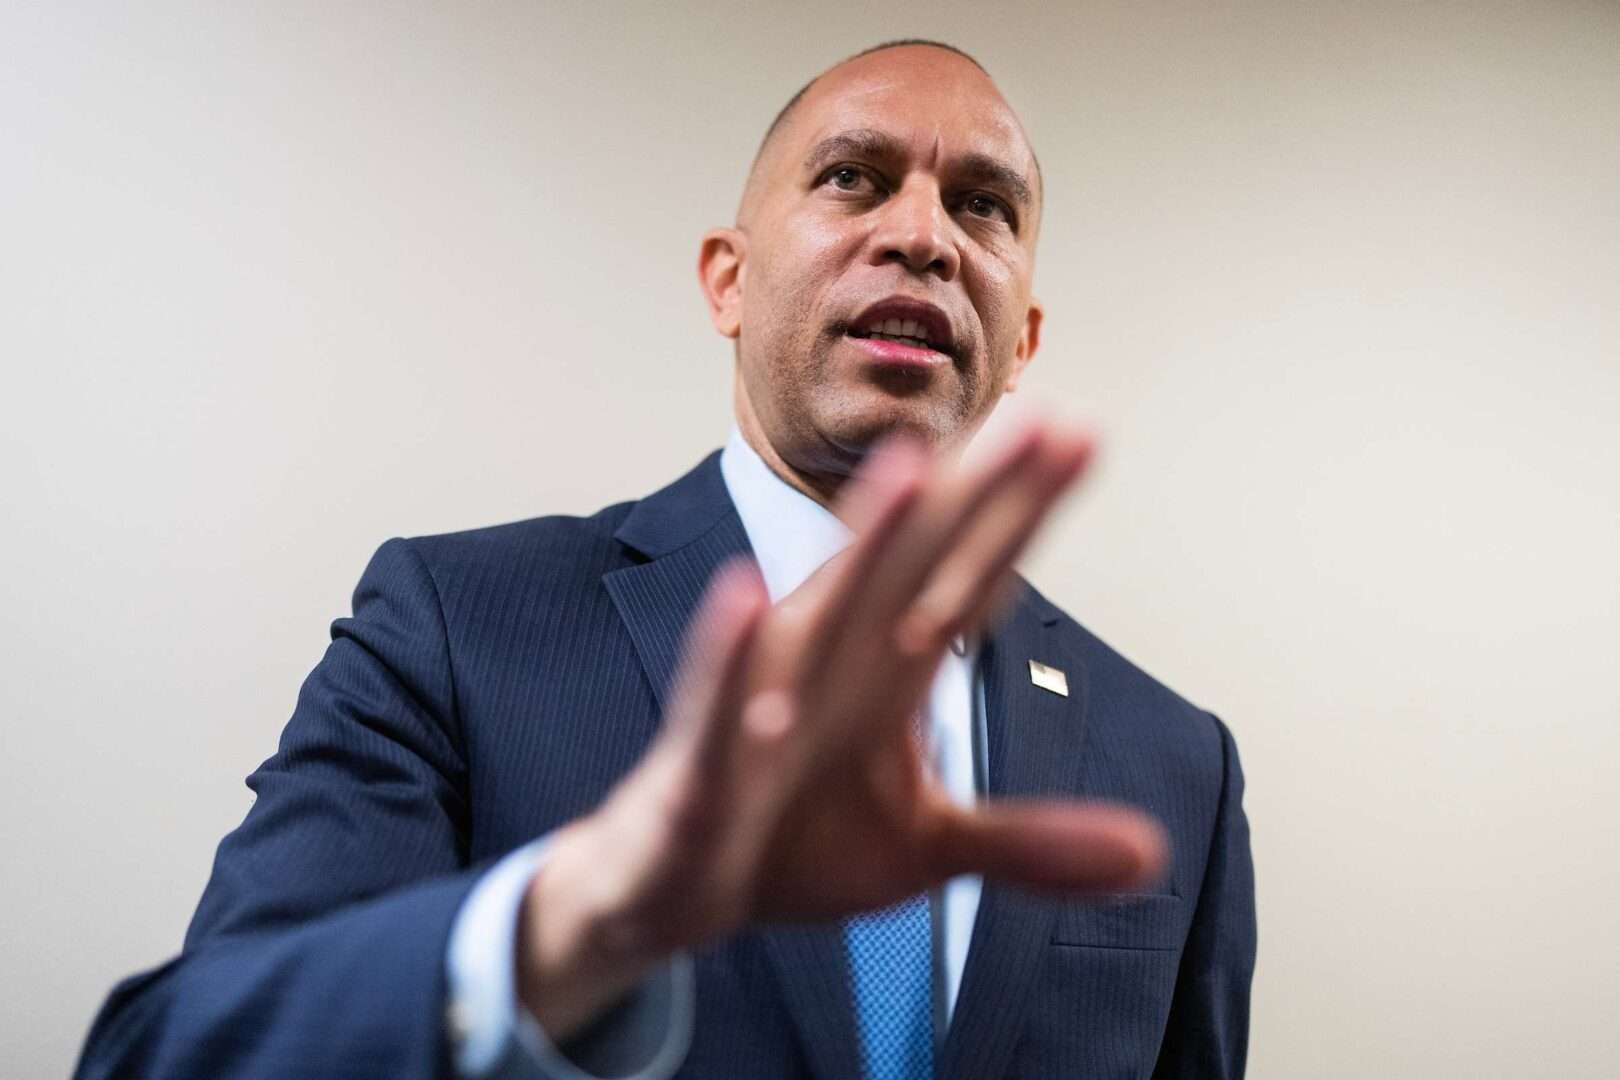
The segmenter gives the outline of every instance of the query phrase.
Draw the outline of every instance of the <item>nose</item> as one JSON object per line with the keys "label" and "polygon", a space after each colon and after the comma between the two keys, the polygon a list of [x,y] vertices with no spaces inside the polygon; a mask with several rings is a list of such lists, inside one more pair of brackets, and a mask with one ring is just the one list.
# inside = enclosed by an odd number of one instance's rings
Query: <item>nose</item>
{"label": "nose", "polygon": [[929,183],[914,182],[906,185],[884,202],[879,211],[880,219],[871,237],[872,260],[875,264],[898,262],[917,274],[934,273],[943,281],[952,281],[960,268],[960,255],[955,242],[955,225],[943,204],[937,186]]}

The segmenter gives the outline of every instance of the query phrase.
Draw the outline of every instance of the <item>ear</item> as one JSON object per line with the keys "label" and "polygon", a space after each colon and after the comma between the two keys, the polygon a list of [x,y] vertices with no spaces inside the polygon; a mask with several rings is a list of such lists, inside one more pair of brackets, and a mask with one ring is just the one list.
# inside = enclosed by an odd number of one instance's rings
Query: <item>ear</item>
{"label": "ear", "polygon": [[1003,392],[1008,393],[1016,390],[1019,379],[1024,369],[1033,357],[1039,346],[1040,334],[1044,311],[1039,301],[1032,296],[1026,317],[1026,323],[1020,335],[1013,361],[1004,384]]}
{"label": "ear", "polygon": [[718,332],[725,337],[736,339],[740,332],[744,272],[747,250],[747,237],[741,230],[734,228],[716,228],[709,231],[703,236],[697,267],[700,284],[710,311],[711,321]]}

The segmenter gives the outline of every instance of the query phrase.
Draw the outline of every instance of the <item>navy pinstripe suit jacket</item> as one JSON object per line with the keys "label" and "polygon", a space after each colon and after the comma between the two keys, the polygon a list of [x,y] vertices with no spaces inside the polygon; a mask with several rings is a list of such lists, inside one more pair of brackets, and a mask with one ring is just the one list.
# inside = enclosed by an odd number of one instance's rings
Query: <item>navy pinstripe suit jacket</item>
{"label": "navy pinstripe suit jacket", "polygon": [[[353,616],[333,623],[331,647],[306,681],[276,753],[248,779],[258,798],[243,823],[223,840],[179,958],[117,986],[95,1021],[79,1065],[79,1076],[420,1078],[450,1075],[444,1008],[446,936],[464,894],[494,858],[590,810],[653,738],[685,624],[714,568],[748,544],[713,455],[664,491],[583,519],[553,518],[382,545],[357,585]],[[1153,681],[1029,588],[983,651],[992,794],[1122,799],[1158,815],[1173,841],[1173,869],[1157,893],[1101,903],[1039,899],[991,884],[984,891],[955,1015],[937,1066],[944,1078],[1228,1077],[1242,1074],[1255,939],[1252,874],[1238,758],[1224,725]],[[682,1077],[848,1079],[860,1074],[843,953],[835,926],[759,929],[699,954],[697,1026]],[[1030,684],[1030,658],[1066,671],[1067,699]]]}

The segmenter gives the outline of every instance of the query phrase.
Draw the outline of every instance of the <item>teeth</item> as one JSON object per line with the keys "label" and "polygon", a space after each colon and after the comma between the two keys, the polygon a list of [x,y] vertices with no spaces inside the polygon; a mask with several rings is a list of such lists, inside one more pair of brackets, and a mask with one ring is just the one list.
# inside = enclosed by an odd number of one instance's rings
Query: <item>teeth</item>
{"label": "teeth", "polygon": [[866,332],[870,334],[896,338],[914,339],[925,345],[929,344],[926,330],[920,320],[889,318],[878,322],[874,322]]}
{"label": "teeth", "polygon": [[883,340],[888,340],[918,348],[929,348],[928,343],[921,338],[901,335],[895,335],[874,331],[869,336]]}
{"label": "teeth", "polygon": [[886,337],[904,341],[908,345],[918,345],[923,348],[936,348],[928,342],[928,330],[919,319],[881,319],[866,325],[862,332],[870,337]]}

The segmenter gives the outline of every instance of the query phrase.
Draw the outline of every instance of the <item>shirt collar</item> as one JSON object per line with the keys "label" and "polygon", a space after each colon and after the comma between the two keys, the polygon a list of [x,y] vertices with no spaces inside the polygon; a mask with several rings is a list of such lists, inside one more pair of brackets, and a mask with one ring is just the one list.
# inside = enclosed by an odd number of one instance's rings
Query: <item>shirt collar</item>
{"label": "shirt collar", "polygon": [[719,460],[723,479],[750,541],[772,603],[789,594],[849,543],[852,533],[831,511],[777,477],[734,425]]}

